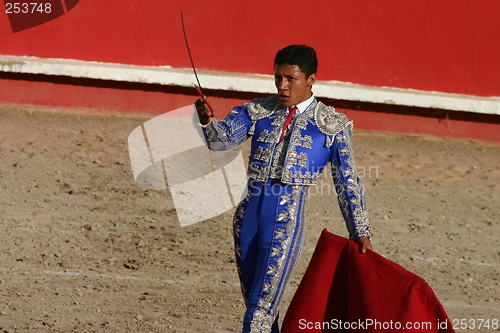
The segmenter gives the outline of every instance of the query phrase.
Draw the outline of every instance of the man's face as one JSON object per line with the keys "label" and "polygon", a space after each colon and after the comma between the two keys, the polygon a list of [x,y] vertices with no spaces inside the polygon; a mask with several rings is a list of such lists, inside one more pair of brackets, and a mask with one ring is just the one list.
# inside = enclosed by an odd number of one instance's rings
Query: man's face
{"label": "man's face", "polygon": [[301,71],[300,67],[297,65],[281,64],[283,65],[275,65],[275,84],[278,91],[278,96],[282,105],[289,107],[300,103],[311,97],[312,93],[311,89],[316,79],[316,74],[312,73],[308,78],[305,73]]}

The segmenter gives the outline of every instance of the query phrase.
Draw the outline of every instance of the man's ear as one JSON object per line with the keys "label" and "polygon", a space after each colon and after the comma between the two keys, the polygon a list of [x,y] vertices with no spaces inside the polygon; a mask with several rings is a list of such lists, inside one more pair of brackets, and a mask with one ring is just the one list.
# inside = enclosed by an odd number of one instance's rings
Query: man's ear
{"label": "man's ear", "polygon": [[312,88],[313,85],[316,81],[316,73],[314,73],[310,75],[307,80],[307,86]]}

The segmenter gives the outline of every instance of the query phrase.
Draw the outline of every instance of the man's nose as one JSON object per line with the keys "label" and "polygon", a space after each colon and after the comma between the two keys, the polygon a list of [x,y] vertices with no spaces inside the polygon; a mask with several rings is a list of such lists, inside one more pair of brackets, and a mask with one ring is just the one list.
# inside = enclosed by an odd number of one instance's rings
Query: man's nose
{"label": "man's nose", "polygon": [[286,80],[281,80],[278,85],[279,90],[286,90],[288,89],[288,85]]}

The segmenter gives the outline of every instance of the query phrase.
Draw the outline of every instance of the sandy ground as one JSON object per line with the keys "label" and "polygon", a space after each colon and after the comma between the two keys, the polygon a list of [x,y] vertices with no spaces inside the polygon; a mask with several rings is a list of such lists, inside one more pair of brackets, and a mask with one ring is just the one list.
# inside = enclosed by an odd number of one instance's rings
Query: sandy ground
{"label": "sandy ground", "polygon": [[[231,211],[210,220],[182,228],[178,224],[171,196],[167,190],[144,190],[135,185],[128,156],[127,139],[129,132],[151,117],[89,114],[53,111],[31,107],[0,106],[0,197],[0,298],[0,332],[238,332],[244,309],[233,259]],[[462,319],[479,324],[479,319],[489,320],[490,328],[460,330],[472,332],[498,332],[491,324],[500,320],[500,250],[497,242],[500,231],[500,148],[470,141],[356,131],[355,150],[359,169],[364,182],[375,234],[373,250],[424,278],[434,290],[454,324]],[[305,248],[282,308],[284,313],[306,267],[321,230],[326,228],[345,237],[346,231],[334,196],[328,188],[329,177],[322,177],[322,188],[312,194],[307,207],[308,224]]]}

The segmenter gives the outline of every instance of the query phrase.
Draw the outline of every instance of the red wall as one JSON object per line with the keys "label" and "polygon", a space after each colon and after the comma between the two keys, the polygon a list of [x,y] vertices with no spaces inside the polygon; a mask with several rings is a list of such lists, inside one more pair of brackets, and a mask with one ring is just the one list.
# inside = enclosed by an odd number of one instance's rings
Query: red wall
{"label": "red wall", "polygon": [[[24,75],[16,74],[0,75],[0,101],[23,104],[50,105],[71,112],[91,112],[104,114],[125,113],[146,113],[152,117],[193,103],[197,97],[195,89],[182,87],[170,87],[132,83],[105,81],[85,80],[71,78],[43,77],[43,83],[37,75],[27,79]],[[327,104],[346,114],[355,124],[356,129],[401,133],[424,134],[450,138],[464,138],[496,144],[500,144],[500,116],[454,111],[427,109],[388,105],[331,100],[322,100]],[[263,97],[253,94],[206,90],[211,103],[217,112],[217,118],[221,119],[234,105],[240,105],[256,97]]]}
{"label": "red wall", "polygon": [[236,72],[271,73],[273,56],[278,48],[293,43],[305,43],[317,48],[320,63],[319,78],[323,80],[337,80],[377,86],[388,86],[486,96],[500,96],[500,86],[497,82],[500,75],[500,0],[322,0],[305,2],[301,0],[275,1],[264,0],[244,1],[213,0],[209,1],[167,0],[81,0],[76,7],[63,16],[43,25],[12,34],[7,15],[3,10],[0,14],[0,54],[76,59],[144,65],[169,65],[175,67],[190,67],[181,29],[180,10],[184,8],[187,30],[195,63],[198,68]]}

